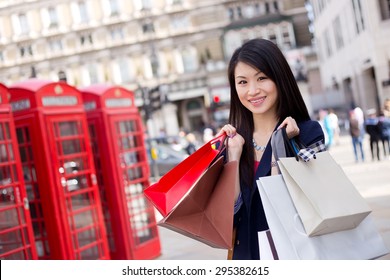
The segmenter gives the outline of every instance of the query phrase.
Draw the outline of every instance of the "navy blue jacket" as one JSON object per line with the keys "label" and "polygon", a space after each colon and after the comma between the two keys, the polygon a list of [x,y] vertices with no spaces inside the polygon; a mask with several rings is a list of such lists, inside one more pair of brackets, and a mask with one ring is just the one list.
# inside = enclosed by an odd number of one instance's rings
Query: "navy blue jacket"
{"label": "navy blue jacket", "polygon": [[[269,142],[263,155],[259,166],[256,172],[252,186],[247,186],[241,180],[241,188],[243,204],[238,212],[234,215],[234,225],[236,229],[236,237],[233,254],[233,259],[259,259],[258,232],[264,230],[268,229],[268,226],[260,197],[256,181],[259,177],[270,176],[271,172],[271,166],[272,150],[270,142]],[[316,121],[310,121],[312,120],[298,123],[300,130],[299,138],[307,147],[319,141],[324,142],[324,135],[320,124]]]}

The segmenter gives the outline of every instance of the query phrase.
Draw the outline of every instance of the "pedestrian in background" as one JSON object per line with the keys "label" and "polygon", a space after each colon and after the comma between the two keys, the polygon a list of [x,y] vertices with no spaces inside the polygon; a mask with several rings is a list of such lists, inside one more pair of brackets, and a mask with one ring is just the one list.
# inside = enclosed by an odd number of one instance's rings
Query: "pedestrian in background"
{"label": "pedestrian in background", "polygon": [[187,145],[185,148],[186,151],[189,156],[197,150],[196,139],[195,134],[191,133],[189,133],[186,135]]}
{"label": "pedestrian in background", "polygon": [[359,121],[354,110],[349,111],[349,125],[350,133],[352,140],[353,147],[355,159],[356,162],[360,161],[359,160],[358,153],[358,149],[359,149],[361,161],[364,162],[365,159],[363,147],[363,140],[364,135],[362,134],[361,127],[359,123]]}
{"label": "pedestrian in background", "polygon": [[370,149],[372,158],[372,160],[378,159],[379,162],[380,158],[380,152],[379,143],[381,139],[381,134],[380,129],[378,125],[378,120],[375,109],[371,109],[367,110],[367,118],[365,122],[365,127],[366,131],[369,136],[370,145]]}
{"label": "pedestrian in background", "polygon": [[382,143],[383,147],[384,154],[385,158],[386,158],[388,154],[390,160],[390,117],[385,117],[384,112],[382,112],[379,114],[378,121],[378,125],[380,133],[380,139]]}
{"label": "pedestrian in background", "polygon": [[390,118],[390,98],[386,98],[384,102],[384,106],[383,110],[385,117],[386,117]]}
{"label": "pedestrian in background", "polygon": [[365,135],[365,117],[363,111],[360,107],[355,107],[354,110],[355,115],[359,123],[360,129],[363,136]]}
{"label": "pedestrian in background", "polygon": [[324,140],[326,148],[329,149],[332,139],[331,128],[330,130],[329,122],[327,119],[328,112],[325,110],[321,109],[318,113],[318,121],[321,127],[324,134]]}
{"label": "pedestrian in background", "polygon": [[219,133],[225,132],[229,137],[228,144],[228,161],[239,161],[239,181],[236,186],[235,196],[236,200],[235,206],[234,225],[236,236],[233,249],[233,259],[259,259],[258,232],[269,229],[256,183],[257,178],[271,175],[271,170],[277,167],[276,163],[272,161],[272,151],[270,140],[272,134],[277,128],[285,127],[289,139],[299,135],[300,140],[308,147],[317,146],[324,148],[324,135],[318,122],[310,120],[309,114],[292,72],[282,52],[273,42],[263,39],[254,39],[246,42],[233,53],[228,68],[228,75],[231,93],[229,124],[225,125]]}
{"label": "pedestrian in background", "polygon": [[206,143],[210,141],[214,138],[214,133],[212,128],[208,127],[206,127],[203,131],[203,142]]}
{"label": "pedestrian in background", "polygon": [[332,132],[334,143],[336,143],[337,146],[340,142],[339,136],[340,138],[340,132],[339,121],[338,117],[333,109],[329,109],[328,111],[328,115],[329,127]]}

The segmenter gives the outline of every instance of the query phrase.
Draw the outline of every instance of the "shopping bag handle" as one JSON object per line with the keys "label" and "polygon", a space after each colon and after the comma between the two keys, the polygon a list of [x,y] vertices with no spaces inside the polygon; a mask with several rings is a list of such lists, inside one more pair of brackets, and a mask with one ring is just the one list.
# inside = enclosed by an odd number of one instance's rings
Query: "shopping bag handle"
{"label": "shopping bag handle", "polygon": [[217,136],[211,140],[209,141],[210,145],[215,145],[215,150],[217,150],[221,152],[225,149],[225,141],[227,137],[227,135],[225,132]]}
{"label": "shopping bag handle", "polygon": [[216,162],[224,152],[225,154],[225,158],[224,162],[227,162],[228,160],[228,143],[227,145],[228,138],[226,133],[224,131],[223,133],[214,138],[215,139],[210,140],[210,145],[216,145],[216,147],[214,149],[218,151],[218,155],[215,158],[210,164],[210,166]]}
{"label": "shopping bag handle", "polygon": [[287,151],[291,154],[293,154],[297,162],[298,160],[299,162],[299,158],[298,154],[299,150],[297,151],[294,147],[291,141],[291,139],[289,139],[287,135],[286,128],[284,127],[282,127],[281,130],[283,138],[286,151],[287,153]]}
{"label": "shopping bag handle", "polygon": [[308,147],[300,140],[299,136],[296,136],[289,140],[286,131],[286,130],[283,126],[282,131],[282,132],[286,149],[286,151],[289,150],[291,154],[293,154],[296,160],[299,161],[299,157],[300,158],[305,162],[309,161],[312,158],[316,159],[316,153],[313,149]]}

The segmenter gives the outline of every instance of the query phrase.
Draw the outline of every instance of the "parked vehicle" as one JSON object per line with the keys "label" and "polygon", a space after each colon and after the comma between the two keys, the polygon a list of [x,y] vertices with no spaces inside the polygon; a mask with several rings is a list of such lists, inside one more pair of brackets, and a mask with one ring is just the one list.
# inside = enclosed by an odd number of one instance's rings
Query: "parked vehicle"
{"label": "parked vehicle", "polygon": [[147,139],[146,144],[147,149],[148,153],[148,159],[152,177],[161,177],[186,158],[189,156],[181,144],[178,138],[174,137],[165,137],[163,138],[157,138]]}

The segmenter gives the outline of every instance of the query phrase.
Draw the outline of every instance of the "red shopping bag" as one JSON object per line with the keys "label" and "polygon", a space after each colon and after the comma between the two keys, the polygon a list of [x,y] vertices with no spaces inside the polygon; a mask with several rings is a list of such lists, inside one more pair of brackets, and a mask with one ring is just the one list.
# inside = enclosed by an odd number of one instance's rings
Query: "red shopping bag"
{"label": "red shopping bag", "polygon": [[145,196],[149,199],[164,218],[183,197],[198,180],[204,172],[222,152],[224,148],[224,142],[226,138],[226,134],[222,134],[208,142],[176,166],[163,176],[161,177],[159,181],[146,188],[144,191]]}

